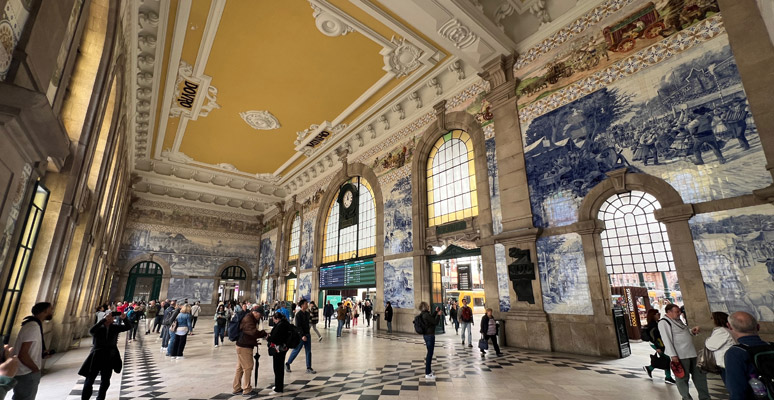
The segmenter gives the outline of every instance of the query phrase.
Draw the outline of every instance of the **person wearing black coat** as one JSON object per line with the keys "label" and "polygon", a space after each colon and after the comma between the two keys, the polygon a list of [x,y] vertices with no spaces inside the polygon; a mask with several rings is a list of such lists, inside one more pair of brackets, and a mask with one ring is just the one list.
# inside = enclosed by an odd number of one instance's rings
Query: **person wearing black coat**
{"label": "person wearing black coat", "polygon": [[427,302],[421,302],[419,307],[423,330],[423,336],[427,350],[426,359],[425,378],[429,381],[434,381],[435,377],[431,367],[434,350],[435,340],[435,334],[436,328],[441,322],[443,311],[437,306],[434,315],[430,313],[430,307]]}
{"label": "person wearing black coat", "polygon": [[[272,317],[274,322],[274,326],[267,339],[268,345],[270,348],[269,354],[273,356],[273,369],[275,377],[275,382],[272,394],[284,392],[284,367],[285,359],[288,349],[286,344],[290,334],[290,324],[286,317],[281,313],[275,312]],[[271,351],[272,346],[277,352]]]}
{"label": "person wearing black coat", "polygon": [[323,314],[323,315],[325,319],[324,326],[324,328],[329,328],[331,325],[332,316],[335,314],[334,306],[330,303],[330,299],[324,307]]}
{"label": "person wearing black coat", "polygon": [[393,309],[391,305],[391,302],[388,301],[385,310],[385,320],[387,324],[387,333],[392,333],[392,327]]}
{"label": "person wearing black coat", "polygon": [[[502,355],[499,346],[497,342],[497,336],[499,329],[499,325],[497,325],[492,314],[493,312],[492,308],[486,308],[486,314],[482,317],[480,327],[480,331],[482,338],[488,342],[491,339],[497,355],[499,356]],[[480,349],[482,357],[487,353],[484,349]]]}
{"label": "person wearing black coat", "polygon": [[113,371],[120,374],[122,367],[122,360],[117,346],[118,334],[132,329],[132,322],[127,318],[125,312],[120,315],[123,324],[118,325],[114,324],[114,317],[109,312],[104,318],[97,322],[89,331],[93,338],[92,348],[87,358],[77,374],[86,377],[81,398],[85,400],[90,399],[93,391],[93,384],[98,374],[102,377],[98,393],[97,400],[104,400],[108,389]]}

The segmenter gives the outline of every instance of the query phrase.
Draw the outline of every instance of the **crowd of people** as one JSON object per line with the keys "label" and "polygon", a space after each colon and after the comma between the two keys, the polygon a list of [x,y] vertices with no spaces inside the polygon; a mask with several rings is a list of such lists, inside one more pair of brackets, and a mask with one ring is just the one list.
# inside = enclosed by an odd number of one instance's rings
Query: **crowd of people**
{"label": "crowd of people", "polygon": [[710,399],[707,381],[707,373],[718,373],[729,392],[731,400],[741,400],[765,398],[767,391],[774,390],[774,379],[771,375],[774,367],[774,344],[764,342],[758,334],[759,324],[755,317],[741,310],[730,315],[724,312],[712,312],[714,328],[710,336],[706,339],[704,349],[697,351],[691,337],[700,334],[699,326],[689,327],[684,318],[684,309],[675,304],[670,304],[665,307],[665,315],[662,319],[659,310],[652,309],[647,312],[647,326],[643,328],[644,336],[656,352],[651,358],[651,364],[643,368],[651,379],[654,369],[665,370],[665,383],[675,384],[682,399],[691,399],[689,392],[689,381],[693,382],[701,400]]}

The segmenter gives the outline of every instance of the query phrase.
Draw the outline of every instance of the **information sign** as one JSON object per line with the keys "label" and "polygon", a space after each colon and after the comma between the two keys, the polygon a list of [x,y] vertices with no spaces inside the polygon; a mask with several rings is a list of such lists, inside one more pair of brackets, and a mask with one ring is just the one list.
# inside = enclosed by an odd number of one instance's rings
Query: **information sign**
{"label": "information sign", "polygon": [[320,289],[339,289],[359,287],[361,288],[368,287],[376,287],[375,263],[372,259],[358,261],[343,263],[322,267],[320,270]]}

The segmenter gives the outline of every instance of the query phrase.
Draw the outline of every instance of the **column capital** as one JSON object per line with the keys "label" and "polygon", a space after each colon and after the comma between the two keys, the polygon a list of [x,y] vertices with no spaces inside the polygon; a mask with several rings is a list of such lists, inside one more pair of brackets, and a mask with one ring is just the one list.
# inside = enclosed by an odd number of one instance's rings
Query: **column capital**
{"label": "column capital", "polygon": [[505,231],[495,237],[495,242],[502,244],[505,246],[529,243],[535,243],[542,232],[542,228],[536,228],[528,228],[516,230]]}
{"label": "column capital", "polygon": [[682,204],[674,206],[667,207],[654,211],[654,215],[659,222],[668,223],[686,221],[690,219],[695,213],[692,204]]}
{"label": "column capital", "polygon": [[487,101],[492,105],[493,109],[496,109],[510,101],[515,103],[517,99],[516,92],[516,88],[518,84],[518,79],[514,76],[513,69],[516,57],[512,54],[510,55],[504,55],[491,61],[484,66],[484,71],[478,74],[490,84],[490,90],[486,97]]}
{"label": "column capital", "polygon": [[602,232],[605,228],[604,222],[600,220],[595,218],[595,219],[580,221],[576,223],[576,228],[575,232],[581,235],[585,235],[598,234]]}

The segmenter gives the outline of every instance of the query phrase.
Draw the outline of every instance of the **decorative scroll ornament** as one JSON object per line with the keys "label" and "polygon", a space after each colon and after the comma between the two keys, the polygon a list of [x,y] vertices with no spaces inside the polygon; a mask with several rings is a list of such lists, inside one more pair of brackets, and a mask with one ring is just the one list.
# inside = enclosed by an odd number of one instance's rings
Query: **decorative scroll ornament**
{"label": "decorative scroll ornament", "polygon": [[419,48],[409,42],[404,38],[399,39],[393,38],[391,42],[397,46],[384,54],[385,69],[393,72],[399,77],[405,76],[418,68],[422,65],[420,58],[423,53]]}
{"label": "decorative scroll ornament", "polygon": [[170,150],[164,150],[161,155],[169,160],[169,161],[182,164],[187,164],[193,161],[192,157],[188,156],[181,152],[174,152]]}
{"label": "decorative scroll ornament", "polygon": [[313,16],[315,19],[315,24],[319,31],[329,37],[334,37],[343,36],[350,32],[354,32],[354,29],[329,12],[324,10],[312,1],[310,0],[310,5],[314,11]]}
{"label": "decorative scroll ornament", "polygon": [[263,110],[259,111],[255,110],[241,112],[239,115],[245,122],[253,128],[259,130],[272,130],[280,128],[281,126],[277,118],[268,111]]}
{"label": "decorative scroll ornament", "polygon": [[473,44],[478,38],[469,28],[456,19],[452,19],[442,25],[438,32],[442,36],[452,42],[458,49],[463,49]]}

